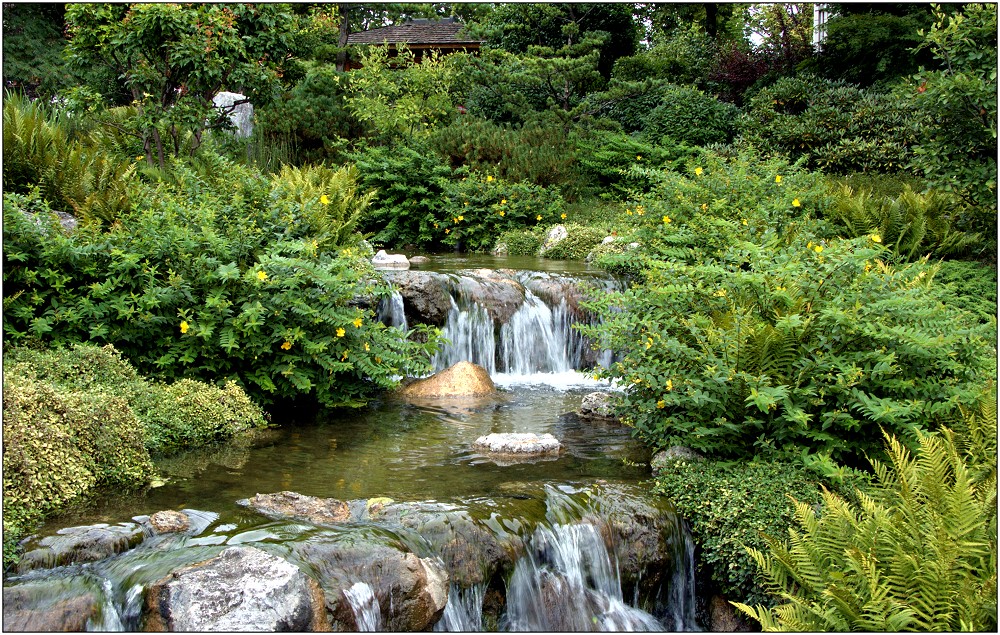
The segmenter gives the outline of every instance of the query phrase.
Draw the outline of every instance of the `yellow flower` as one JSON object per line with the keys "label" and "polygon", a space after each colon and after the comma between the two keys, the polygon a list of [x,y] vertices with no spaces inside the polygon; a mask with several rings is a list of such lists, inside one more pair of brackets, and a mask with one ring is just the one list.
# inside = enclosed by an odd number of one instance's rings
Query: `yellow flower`
{"label": "yellow flower", "polygon": [[719,297],[726,297],[726,290],[724,289],[718,289],[714,294],[714,296]]}
{"label": "yellow flower", "polygon": [[785,291],[787,289],[783,286],[777,286],[776,289],[776,291],[781,292]]}
{"label": "yellow flower", "polygon": [[507,198],[506,200],[505,198],[501,200],[500,204],[506,204],[507,202]]}
{"label": "yellow flower", "polygon": [[434,228],[438,228],[439,226],[439,224],[437,223],[435,223],[433,224]]}
{"label": "yellow flower", "polygon": [[671,392],[673,387],[672,380],[668,379],[666,383],[666,389]]}
{"label": "yellow flower", "polygon": [[626,213],[628,216],[632,216],[633,214],[632,210],[628,209],[627,208]]}
{"label": "yellow flower", "polygon": [[336,332],[336,335],[339,339],[339,337],[343,337],[347,333],[346,332],[344,328],[338,328]]}
{"label": "yellow flower", "polygon": [[342,354],[342,360],[346,360],[348,357],[348,355],[349,351],[345,350]]}
{"label": "yellow flower", "polygon": [[382,364],[382,358],[377,356],[376,355],[375,361],[380,364],[381,362]]}
{"label": "yellow flower", "polygon": [[146,158],[142,155],[136,157],[136,160],[142,160]]}
{"label": "yellow flower", "polygon": [[776,175],[775,178],[775,183],[781,183],[782,179],[781,175]]}
{"label": "yellow flower", "polygon": [[696,167],[694,171],[696,175],[700,176],[703,172],[703,169],[699,166],[700,167]]}
{"label": "yellow flower", "polygon": [[281,346],[281,348],[285,350],[289,350],[292,346],[291,342],[290,342],[286,340]]}
{"label": "yellow flower", "polygon": [[540,215],[536,215],[536,221],[540,221],[542,220],[542,216],[539,214]]}
{"label": "yellow flower", "polygon": [[329,205],[330,204],[330,200],[326,194],[325,194],[321,196],[320,201],[321,203],[325,205]]}
{"label": "yellow flower", "polygon": [[864,270],[865,270],[866,273],[871,271],[872,266],[871,268],[871,264],[866,261]]}
{"label": "yellow flower", "polygon": [[189,329],[189,323],[185,320],[180,323],[180,330],[182,334],[185,334]]}
{"label": "yellow flower", "polygon": [[746,219],[742,219],[742,225],[747,226],[748,224],[747,220]]}
{"label": "yellow flower", "polygon": [[265,281],[268,277],[266,272],[262,270],[257,272],[257,276],[260,281]]}
{"label": "yellow flower", "polygon": [[464,216],[463,215],[459,215],[457,218],[457,221],[462,221],[464,220]]}
{"label": "yellow flower", "polygon": [[801,207],[801,204],[798,198],[794,198],[796,199],[793,199],[792,204],[793,207]]}
{"label": "yellow flower", "polygon": [[823,247],[821,245],[817,245],[813,247],[813,249],[817,254],[822,252],[823,251]]}
{"label": "yellow flower", "polygon": [[501,217],[505,216],[505,211],[501,210],[500,209],[499,214]]}
{"label": "yellow flower", "polygon": [[443,231],[445,231],[445,234],[449,234],[450,233],[450,229],[447,228]]}
{"label": "yellow flower", "polygon": [[566,213],[562,213],[560,218],[565,220],[567,218],[567,214]]}
{"label": "yellow flower", "polygon": [[873,242],[880,243],[882,242],[882,239],[880,235],[876,234],[872,234],[871,236],[870,234],[870,238]]}
{"label": "yellow flower", "polygon": [[636,157],[637,161],[641,161],[642,157],[641,155],[637,155]]}
{"label": "yellow flower", "polygon": [[486,182],[491,182],[495,179],[491,176],[493,175],[488,175],[486,179]]}
{"label": "yellow flower", "polygon": [[356,328],[360,328],[362,324],[362,318],[358,317],[353,322],[353,323]]}
{"label": "yellow flower", "polygon": [[369,343],[365,342],[364,345],[364,349],[366,352],[370,351],[370,347]]}
{"label": "yellow flower", "polygon": [[643,214],[645,210],[643,206],[641,205],[637,205],[636,208],[636,213],[639,215],[643,215]]}
{"label": "yellow flower", "polygon": [[665,401],[661,399],[656,402],[656,407],[659,409],[663,409],[665,406]]}
{"label": "yellow flower", "polygon": [[707,211],[707,204],[703,203],[701,206],[702,211]]}
{"label": "yellow flower", "polygon": [[665,215],[663,217],[663,222],[664,224],[668,224],[673,221],[672,220],[669,216]]}
{"label": "yellow flower", "polygon": [[810,242],[807,243],[807,249],[811,249],[813,245],[810,240]]}

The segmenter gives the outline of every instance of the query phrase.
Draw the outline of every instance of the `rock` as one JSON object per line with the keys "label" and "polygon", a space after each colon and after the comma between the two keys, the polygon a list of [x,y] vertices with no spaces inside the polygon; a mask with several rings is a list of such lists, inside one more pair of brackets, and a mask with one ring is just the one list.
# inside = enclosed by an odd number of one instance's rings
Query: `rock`
{"label": "rock", "polygon": [[355,536],[343,538],[344,542],[311,540],[295,544],[293,548],[297,557],[313,566],[325,591],[326,607],[332,613],[335,629],[357,630],[358,625],[349,600],[345,593],[361,580],[368,584],[378,601],[383,629],[387,631],[408,632],[427,630],[437,622],[444,610],[448,595],[448,574],[440,564],[431,558],[421,558],[390,545],[374,542],[377,538],[369,534],[370,543]]}
{"label": "rock", "polygon": [[513,314],[518,311],[525,302],[525,290],[521,283],[511,277],[505,275],[501,272],[489,269],[478,269],[466,272],[458,281],[459,286],[458,293],[469,301],[483,306],[495,324],[504,324],[508,322]]}
{"label": "rock", "polygon": [[638,248],[642,245],[638,242],[630,242],[627,247],[629,250],[633,250]]}
{"label": "rock", "polygon": [[611,419],[615,417],[611,402],[611,394],[604,392],[593,392],[583,396],[578,414],[584,418]]}
{"label": "rock", "polygon": [[713,632],[750,632],[753,630],[744,618],[730,603],[720,596],[716,595],[711,597],[709,608],[710,618],[709,630]]}
{"label": "rock", "polygon": [[553,227],[548,231],[541,247],[539,251],[539,255],[543,255],[548,250],[555,245],[568,237],[568,231],[564,225],[559,224]]}
{"label": "rock", "polygon": [[559,452],[561,446],[559,441],[553,436],[547,433],[539,436],[533,433],[494,433],[477,438],[473,445],[475,449],[492,454],[507,455],[538,455],[555,454]]}
{"label": "rock", "polygon": [[69,595],[56,589],[50,589],[50,585],[25,584],[16,586],[4,586],[3,591],[3,630],[22,632],[77,632],[87,630],[88,621],[98,613],[99,605],[97,598],[92,594],[84,592],[78,595]]}
{"label": "rock", "polygon": [[482,367],[466,361],[462,361],[427,378],[415,381],[400,390],[399,394],[404,398],[449,397],[473,397],[496,394],[495,386],[487,371]]}
{"label": "rock", "polygon": [[425,256],[417,255],[409,258],[409,262],[411,266],[421,266],[429,263],[430,259]]}
{"label": "rock", "polygon": [[409,324],[420,323],[443,327],[451,306],[451,298],[445,287],[447,278],[441,274],[422,271],[386,271],[386,278],[397,286],[404,303],[404,310]]}
{"label": "rock", "polygon": [[[78,227],[78,221],[74,216],[68,213],[60,211],[52,211],[59,223],[64,233],[70,233]],[[28,212],[15,208],[15,211],[19,212],[34,223],[43,233],[48,231],[45,223],[39,214]]]}
{"label": "rock", "polygon": [[247,99],[245,95],[236,93],[222,91],[213,97],[213,105],[221,111],[224,109],[229,111],[228,115],[230,120],[236,129],[236,136],[243,138],[249,137],[252,133],[253,127],[253,105],[248,101],[235,106],[233,104]]}
{"label": "rock", "polygon": [[289,518],[317,524],[336,524],[344,522],[351,518],[351,513],[347,503],[333,498],[320,498],[308,496],[288,491],[283,491],[278,493],[268,494],[256,494],[253,498],[240,500],[236,503],[248,507],[266,516],[280,519]]}
{"label": "rock", "polygon": [[615,242],[615,237],[610,235],[601,240],[601,244],[604,245],[609,244]]}
{"label": "rock", "polygon": [[577,280],[545,273],[537,273],[532,278],[525,282],[525,287],[542,299],[549,305],[554,307],[565,301],[574,317],[579,317],[582,312],[579,307],[579,302],[585,297]]}
{"label": "rock", "polygon": [[254,547],[237,546],[227,548],[216,557],[201,563],[181,568],[150,586],[146,599],[146,630],[193,631],[305,631],[326,630],[328,626],[322,591],[314,581],[291,563]]}
{"label": "rock", "polygon": [[159,534],[170,533],[178,533],[187,531],[191,526],[190,520],[188,516],[182,512],[170,510],[165,510],[154,513],[149,517],[148,522],[154,531]]}
{"label": "rock", "polygon": [[399,254],[388,254],[383,250],[379,250],[371,261],[373,265],[376,269],[408,269],[410,264],[405,255]]}
{"label": "rock", "polygon": [[94,562],[125,551],[139,544],[143,538],[143,529],[135,523],[121,523],[113,526],[102,524],[66,528],[59,530],[56,534],[28,542],[17,570],[22,573],[37,568],[49,568],[74,563]]}
{"label": "rock", "polygon": [[662,471],[669,467],[671,463],[681,460],[691,462],[703,461],[704,457],[697,452],[684,446],[673,446],[657,453],[652,459],[650,464],[654,474],[658,474]]}
{"label": "rock", "polygon": [[498,242],[494,247],[491,253],[495,256],[504,256],[508,255],[509,246],[504,242]]}

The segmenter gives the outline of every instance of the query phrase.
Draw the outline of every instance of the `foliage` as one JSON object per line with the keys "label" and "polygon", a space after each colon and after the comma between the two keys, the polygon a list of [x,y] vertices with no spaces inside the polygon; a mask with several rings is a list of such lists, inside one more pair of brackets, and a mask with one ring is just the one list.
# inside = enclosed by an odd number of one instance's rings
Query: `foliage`
{"label": "foliage", "polygon": [[311,235],[318,246],[326,248],[347,244],[359,221],[366,212],[374,196],[374,191],[362,195],[358,190],[359,171],[353,165],[336,170],[322,165],[298,168],[285,165],[272,181],[271,199],[275,205],[297,212],[307,235]]}
{"label": "foliage", "polygon": [[998,312],[997,299],[998,291],[996,266],[972,261],[949,260],[940,263],[934,281],[942,288],[941,295],[944,304],[957,307],[973,315],[982,323],[995,323]]}
{"label": "foliage", "polygon": [[[896,268],[885,263],[888,251],[870,238],[817,242],[802,230],[769,231],[753,241],[739,239],[704,263],[675,260],[652,262],[643,284],[593,304],[606,321],[587,335],[606,338],[624,357],[601,374],[627,385],[621,409],[624,419],[653,446],[681,444],[718,456],[743,457],[765,452],[827,460],[856,467],[863,454],[878,450],[878,426],[915,443],[917,435],[950,419],[994,363],[986,343],[989,333],[958,309],[942,306],[925,263]],[[737,221],[717,220],[716,225],[738,233]],[[663,232],[681,231],[670,225]]]}
{"label": "foliage", "polygon": [[496,249],[496,251],[505,251],[506,255],[517,256],[532,256],[536,255],[543,242],[544,237],[539,229],[533,230],[513,229],[503,232],[497,239],[497,247],[505,246],[505,250]]}
{"label": "foliage", "polygon": [[48,100],[61,90],[72,85],[75,79],[69,71],[62,54],[65,47],[65,40],[62,34],[64,6],[55,4],[12,3],[3,10],[3,77],[5,87],[22,92],[29,97]]}
{"label": "foliage", "polygon": [[361,54],[361,68],[352,71],[350,78],[351,91],[346,101],[348,109],[355,119],[366,125],[383,141],[395,140],[401,135],[423,134],[440,123],[448,121],[456,112],[451,93],[457,73],[457,65],[461,56],[457,54],[443,57],[433,54],[417,61],[412,52],[403,47],[391,59],[387,46],[368,46]]}
{"label": "foliage", "polygon": [[321,249],[310,216],[293,205],[272,204],[256,176],[240,183],[241,170],[220,160],[215,172],[222,185],[218,188],[180,164],[171,167],[178,183],[159,182],[142,193],[143,206],[121,218],[109,231],[79,230],[68,236],[39,226],[14,211],[26,203],[23,198],[5,195],[4,234],[5,341],[18,342],[30,335],[57,344],[80,342],[112,342],[142,373],[165,379],[234,380],[260,402],[309,394],[329,405],[361,403],[376,387],[395,386],[394,376],[425,372],[435,339],[424,345],[412,344],[397,332],[377,322],[370,306],[390,290],[375,275],[365,256],[348,247],[337,251]]}
{"label": "foliage", "polygon": [[796,529],[789,529],[787,542],[768,536],[769,554],[755,548],[747,549],[783,602],[774,608],[736,603],[737,608],[760,622],[764,630],[821,631],[992,631],[996,629],[997,547],[996,452],[992,453],[993,477],[981,482],[974,477],[952,431],[944,429],[937,435],[921,435],[919,453],[914,457],[896,438],[886,435],[890,464],[872,460],[879,487],[869,496],[859,493],[860,503],[857,508],[831,492],[823,493],[823,508],[818,512],[807,502],[795,501]]}
{"label": "foliage", "polygon": [[3,509],[4,565],[9,564],[15,556],[16,540],[45,515],[101,486],[111,486],[121,489],[137,488],[147,482],[153,473],[153,467],[143,443],[143,428],[121,395],[99,390],[85,391],[57,386],[9,368],[5,363],[3,381]]}
{"label": "foliage", "polygon": [[884,245],[903,258],[912,260],[929,254],[935,257],[953,256],[976,251],[981,246],[982,238],[979,233],[967,233],[953,229],[952,219],[958,206],[953,197],[933,192],[923,195],[906,187],[900,195],[893,198],[872,196],[871,192],[863,190],[857,192],[843,185],[834,203],[826,212],[826,217],[842,226],[846,237],[877,236]]}
{"label": "foliage", "polygon": [[490,251],[500,235],[506,231],[517,228],[547,226],[566,218],[563,198],[558,192],[526,183],[511,183],[488,175],[473,174],[461,180],[448,182],[436,216],[433,229],[439,241],[445,244],[456,245],[467,251]]}
{"label": "foliage", "polygon": [[620,199],[648,192],[657,182],[645,172],[629,170],[633,166],[648,166],[664,169],[679,168],[695,154],[695,150],[684,144],[666,146],[656,145],[642,139],[619,132],[599,130],[578,134],[576,141],[579,171],[604,198]]}
{"label": "foliage", "polygon": [[64,115],[51,113],[42,105],[9,93],[3,103],[3,126],[4,148],[3,174],[6,190],[25,193],[37,187],[45,199],[61,207],[65,205],[80,219],[110,222],[129,209],[132,204],[127,182],[135,173],[135,165],[118,157],[113,153],[104,151],[93,135],[82,137],[71,135],[71,125]]}
{"label": "foliage", "polygon": [[875,171],[890,172],[903,169],[911,156],[911,147],[916,138],[911,125],[915,112],[910,104],[898,95],[857,88],[844,82],[804,75],[783,78],[761,91],[750,100],[741,132],[765,148],[787,153],[794,158],[805,157],[811,167],[839,173]]}
{"label": "foliage", "polygon": [[913,149],[912,166],[928,180],[932,187],[955,193],[982,210],[980,226],[989,235],[995,234],[997,205],[997,9],[995,5],[971,4],[950,16],[939,8],[935,9],[935,23],[929,31],[921,34],[941,66],[941,70],[922,70],[915,76],[914,103],[921,116],[913,119],[917,143]]}
{"label": "foliage", "polygon": [[349,155],[358,168],[363,188],[376,190],[370,210],[360,223],[362,231],[374,233],[374,241],[378,244],[393,247],[412,245],[423,247],[434,245],[439,239],[434,227],[437,217],[440,201],[453,172],[441,159],[424,144],[414,140],[407,144],[399,144],[391,148],[379,146],[363,148]]}
{"label": "foliage", "polygon": [[75,4],[67,6],[66,17],[70,59],[76,68],[103,67],[123,78],[137,109],[137,117],[132,123],[132,131],[143,138],[147,162],[152,165],[155,159],[161,170],[165,168],[165,154],[168,150],[178,157],[185,148],[194,153],[206,128],[229,126],[227,116],[214,107],[212,99],[220,90],[238,88],[259,104],[268,100],[279,83],[280,66],[289,48],[290,16],[281,5],[257,4],[216,5],[138,4],[128,5],[104,4]]}
{"label": "foliage", "polygon": [[567,233],[566,238],[545,249],[539,254],[550,259],[577,260],[583,260],[604,238],[608,234],[602,229],[568,222],[565,226]]}
{"label": "foliage", "polygon": [[771,70],[771,62],[762,51],[750,49],[735,42],[721,44],[712,63],[707,82],[708,87],[723,100],[740,106],[745,102],[745,98]]}
{"label": "foliage", "polygon": [[820,493],[816,482],[803,468],[792,463],[757,461],[737,463],[725,463],[712,461],[692,462],[681,460],[670,463],[669,469],[661,471],[655,482],[655,491],[667,497],[688,522],[698,550],[697,560],[699,572],[710,579],[721,594],[729,598],[739,598],[748,603],[771,605],[773,600],[759,579],[757,569],[745,547],[764,549],[767,545],[760,532],[773,535],[785,533],[794,519],[788,503],[789,495],[806,503],[819,503]]}
{"label": "foliage", "polygon": [[694,145],[704,145],[729,142],[735,132],[733,124],[738,112],[736,108],[696,89],[688,87],[676,86],[663,91],[660,103],[645,118],[644,135],[655,140],[668,137],[678,142]]}
{"label": "foliage", "polygon": [[756,37],[760,42],[759,47],[769,59],[774,67],[782,73],[787,73],[813,54],[812,40],[812,29],[813,7],[811,3],[770,3],[766,4],[743,5],[745,34],[752,40]]}
{"label": "foliage", "polygon": [[620,58],[615,62],[612,77],[624,81],[641,81],[647,79],[661,79],[681,85],[697,86],[704,83],[711,69],[711,65],[717,49],[716,42],[693,23],[686,28],[680,28],[661,40],[657,41],[651,49],[640,52],[633,56]]}

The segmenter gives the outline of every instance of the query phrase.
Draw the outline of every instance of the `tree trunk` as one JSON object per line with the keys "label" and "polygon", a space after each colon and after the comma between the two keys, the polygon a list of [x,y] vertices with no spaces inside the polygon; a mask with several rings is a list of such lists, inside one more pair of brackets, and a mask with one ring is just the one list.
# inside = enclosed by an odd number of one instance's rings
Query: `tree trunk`
{"label": "tree trunk", "polygon": [[348,5],[344,3],[338,3],[339,25],[338,45],[339,49],[336,59],[336,70],[342,72],[346,70],[347,60],[347,51],[346,49],[350,32],[350,27],[348,11],[349,11]]}
{"label": "tree trunk", "polygon": [[718,27],[718,8],[717,3],[705,3],[704,5],[706,14],[705,21],[705,29],[706,33],[710,38],[715,39],[717,35]]}

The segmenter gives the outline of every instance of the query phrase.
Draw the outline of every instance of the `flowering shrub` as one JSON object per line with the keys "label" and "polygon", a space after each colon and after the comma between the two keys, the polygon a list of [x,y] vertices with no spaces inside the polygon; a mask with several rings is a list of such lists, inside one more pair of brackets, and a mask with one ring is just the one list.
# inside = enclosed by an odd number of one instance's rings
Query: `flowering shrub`
{"label": "flowering shrub", "polygon": [[468,251],[486,251],[492,248],[501,234],[509,230],[550,225],[566,219],[562,195],[553,190],[525,183],[512,183],[496,178],[492,175],[475,173],[461,180],[448,183],[433,227],[442,243],[456,245]]}

